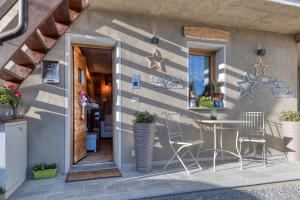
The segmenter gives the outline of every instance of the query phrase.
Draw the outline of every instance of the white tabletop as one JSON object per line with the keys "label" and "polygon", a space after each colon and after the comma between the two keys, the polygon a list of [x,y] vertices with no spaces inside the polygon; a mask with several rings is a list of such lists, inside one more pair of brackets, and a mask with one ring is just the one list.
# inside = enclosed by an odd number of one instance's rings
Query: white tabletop
{"label": "white tabletop", "polygon": [[234,120],[197,120],[198,123],[214,124],[238,124],[247,123],[251,123],[251,121]]}

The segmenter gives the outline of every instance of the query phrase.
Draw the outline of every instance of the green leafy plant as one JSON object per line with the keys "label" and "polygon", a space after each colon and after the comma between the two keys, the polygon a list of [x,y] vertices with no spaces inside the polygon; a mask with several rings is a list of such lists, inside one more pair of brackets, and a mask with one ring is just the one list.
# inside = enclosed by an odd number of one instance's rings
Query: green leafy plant
{"label": "green leafy plant", "polygon": [[0,85],[0,104],[5,104],[3,105],[8,104],[10,103],[11,96],[11,93],[9,89],[6,87],[2,85]]}
{"label": "green leafy plant", "polygon": [[15,89],[9,88],[5,86],[1,85],[0,88],[0,104],[9,104],[14,107],[18,107],[22,105],[23,103],[22,98],[22,94],[20,92]]}
{"label": "green leafy plant", "polygon": [[57,167],[56,163],[47,164],[45,163],[39,163],[41,164],[37,164],[33,166],[33,171],[45,170],[50,169],[56,169]]}
{"label": "green leafy plant", "polygon": [[203,96],[200,96],[198,100],[199,107],[200,106],[208,108],[212,108],[214,107],[214,103],[212,98]]}
{"label": "green leafy plant", "polygon": [[4,187],[0,187],[0,196],[5,194],[6,192],[5,188]]}
{"label": "green leafy plant", "polygon": [[221,88],[224,84],[224,82],[217,82],[213,81],[213,92],[216,93],[220,93],[221,92]]}
{"label": "green leafy plant", "polygon": [[293,121],[295,122],[300,121],[300,112],[292,111],[286,111],[282,112],[282,114],[280,118],[280,121]]}
{"label": "green leafy plant", "polygon": [[156,114],[152,114],[147,111],[143,111],[145,112],[135,112],[134,114],[135,120],[134,118],[133,123],[153,123],[157,120],[157,116]]}

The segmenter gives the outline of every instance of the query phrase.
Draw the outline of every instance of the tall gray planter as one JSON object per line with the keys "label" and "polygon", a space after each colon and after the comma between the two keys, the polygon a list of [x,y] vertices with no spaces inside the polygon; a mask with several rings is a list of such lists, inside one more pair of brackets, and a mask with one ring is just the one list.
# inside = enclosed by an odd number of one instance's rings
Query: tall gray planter
{"label": "tall gray planter", "polygon": [[136,170],[139,172],[145,173],[153,171],[152,170],[152,162],[153,154],[154,138],[156,127],[155,123],[135,123],[134,126],[134,138],[135,150],[136,166]]}
{"label": "tall gray planter", "polygon": [[282,127],[284,135],[284,139],[288,154],[287,155],[289,161],[300,161],[300,122],[283,122],[282,125]]}

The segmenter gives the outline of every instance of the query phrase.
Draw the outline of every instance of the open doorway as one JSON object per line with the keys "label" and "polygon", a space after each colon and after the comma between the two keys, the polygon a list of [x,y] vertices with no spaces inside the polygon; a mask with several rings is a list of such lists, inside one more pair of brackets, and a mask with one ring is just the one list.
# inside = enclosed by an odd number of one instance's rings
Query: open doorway
{"label": "open doorway", "polygon": [[112,68],[113,62],[113,49],[109,47],[96,48],[91,46],[74,45],[72,46],[73,56],[73,164],[79,165],[82,164],[105,163],[114,161],[113,142],[113,108],[113,72]]}

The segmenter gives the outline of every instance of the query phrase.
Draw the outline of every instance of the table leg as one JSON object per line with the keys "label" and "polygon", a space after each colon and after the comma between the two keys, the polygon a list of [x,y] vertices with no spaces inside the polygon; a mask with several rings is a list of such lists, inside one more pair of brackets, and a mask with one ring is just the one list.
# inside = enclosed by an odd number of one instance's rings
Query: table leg
{"label": "table leg", "polygon": [[213,172],[217,171],[215,170],[216,166],[216,162],[217,150],[216,133],[217,132],[216,123],[214,123],[214,152],[213,167]]}
{"label": "table leg", "polygon": [[[221,150],[224,150],[223,149],[223,133],[222,124],[220,124],[220,146]],[[221,159],[222,163],[223,165],[223,160],[224,156],[223,155],[223,151],[222,151],[221,151],[221,155],[222,159],[221,157],[222,161]]]}

